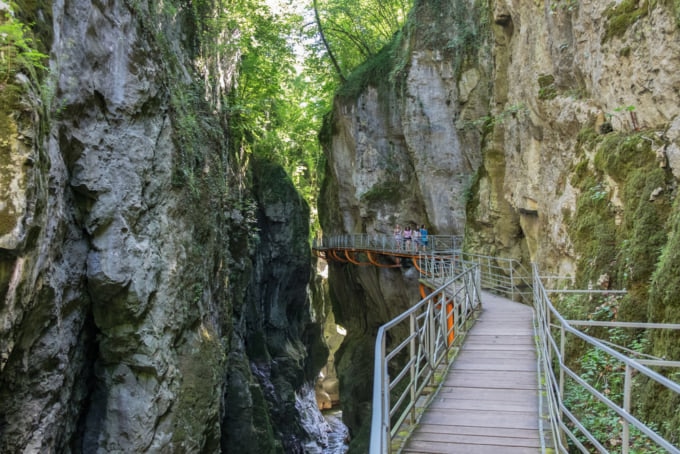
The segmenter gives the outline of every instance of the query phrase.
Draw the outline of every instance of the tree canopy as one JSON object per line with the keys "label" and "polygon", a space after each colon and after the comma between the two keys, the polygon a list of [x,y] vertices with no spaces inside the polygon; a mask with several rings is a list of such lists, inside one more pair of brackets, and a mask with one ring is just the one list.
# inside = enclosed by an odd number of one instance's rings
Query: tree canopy
{"label": "tree canopy", "polygon": [[384,45],[390,42],[393,36],[404,24],[408,12],[413,4],[412,0],[313,0],[312,6],[314,10],[318,35],[317,50],[320,55],[329,58],[334,64],[334,68],[338,76],[342,80],[353,70],[365,61],[376,55]]}
{"label": "tree canopy", "polygon": [[[325,113],[329,111],[333,95],[345,76],[367,59],[377,54],[403,24],[413,0],[309,0],[304,5],[281,0],[224,0],[224,18],[212,18],[204,32],[214,33],[218,27],[234,35],[240,58],[239,74],[229,95],[226,107],[237,145],[249,152],[281,163],[312,208],[313,213],[319,186],[323,158],[317,137]],[[330,57],[337,59],[334,66]]]}

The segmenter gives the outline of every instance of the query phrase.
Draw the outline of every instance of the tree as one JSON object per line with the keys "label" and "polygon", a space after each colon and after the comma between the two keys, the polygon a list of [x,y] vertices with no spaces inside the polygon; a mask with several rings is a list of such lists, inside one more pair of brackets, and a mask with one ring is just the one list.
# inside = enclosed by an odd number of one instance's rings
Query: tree
{"label": "tree", "polygon": [[374,56],[388,43],[392,40],[394,33],[401,29],[405,22],[406,16],[413,4],[413,0],[313,0],[313,6],[318,37],[322,43],[315,51],[325,50],[335,69],[335,72],[343,82],[344,76],[353,70],[366,60]]}

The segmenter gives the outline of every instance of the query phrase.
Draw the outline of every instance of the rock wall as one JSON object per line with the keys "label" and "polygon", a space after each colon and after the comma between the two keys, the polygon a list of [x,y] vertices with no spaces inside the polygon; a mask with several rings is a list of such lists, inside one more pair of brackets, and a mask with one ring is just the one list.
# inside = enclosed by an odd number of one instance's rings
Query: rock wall
{"label": "rock wall", "polygon": [[[579,255],[574,252],[568,226],[570,213],[574,213],[580,191],[571,181],[574,167],[580,161],[579,134],[587,128],[598,129],[604,123],[616,132],[629,133],[644,129],[655,142],[652,149],[667,152],[671,161],[675,160],[677,137],[671,132],[676,129],[678,93],[673,87],[677,86],[678,47],[680,37],[673,7],[645,2],[529,2],[497,1],[493,6],[494,65],[493,100],[489,110],[494,122],[494,130],[485,148],[485,169],[503,168],[502,178],[488,178],[479,186],[508,209],[497,208],[481,199],[472,213],[475,220],[503,218],[502,224],[512,223],[517,233],[514,240],[498,234],[498,225],[490,229],[470,228],[476,247],[492,251],[512,250],[515,243],[526,241],[529,260],[536,261],[547,271],[565,275],[575,275]],[[493,185],[495,190],[485,189]]]}
{"label": "rock wall", "polygon": [[[467,251],[518,259],[527,267],[534,261],[544,273],[569,276],[582,288],[606,275],[608,286],[633,289],[619,309],[620,318],[678,321],[680,314],[661,281],[670,280],[674,289],[678,279],[667,272],[676,259],[672,246],[678,231],[668,221],[675,209],[678,168],[678,75],[680,35],[677,6],[670,2],[493,1],[416,2],[410,24],[396,37],[386,63],[358,69],[336,99],[332,118],[323,135],[328,160],[327,181],[319,203],[324,234],[390,232],[395,223],[427,223],[432,233],[464,234]],[[385,279],[386,272],[358,272],[350,265],[333,265],[330,275],[336,317],[354,341],[340,351],[351,360],[339,360],[339,377],[359,388],[353,369],[356,358],[370,355],[376,327],[408,304],[408,272]],[[354,435],[366,430],[367,419],[352,411],[345,418]],[[656,347],[658,355],[675,351],[672,342],[659,338]],[[360,395],[346,405],[350,408],[369,407],[368,396]],[[372,295],[391,287],[382,303]],[[363,377],[365,388],[370,388],[371,377]]]}
{"label": "rock wall", "polygon": [[[40,81],[29,73],[17,73],[15,82],[22,94],[16,103],[2,105],[1,173],[0,286],[0,452],[205,452],[297,452],[309,436],[300,425],[295,393],[315,377],[325,358],[320,326],[311,319],[306,289],[310,269],[306,204],[299,198],[282,170],[265,165],[237,166],[229,151],[228,125],[202,94],[217,91],[203,85],[195,64],[197,18],[178,3],[62,0],[51,2],[17,2],[24,23],[34,23],[35,38],[49,56],[49,70]],[[219,87],[228,86],[227,76],[236,72],[237,55],[221,57]]]}

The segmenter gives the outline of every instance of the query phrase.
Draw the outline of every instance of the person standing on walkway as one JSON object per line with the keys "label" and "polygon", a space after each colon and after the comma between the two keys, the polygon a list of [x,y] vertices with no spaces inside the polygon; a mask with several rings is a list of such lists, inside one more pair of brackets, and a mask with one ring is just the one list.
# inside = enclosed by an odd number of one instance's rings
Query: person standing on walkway
{"label": "person standing on walkway", "polygon": [[405,250],[409,250],[411,246],[412,232],[410,225],[407,225],[404,229],[403,234],[404,244]]}
{"label": "person standing on walkway", "polygon": [[423,251],[427,250],[428,242],[428,232],[423,223],[420,228],[420,241],[422,248]]}
{"label": "person standing on walkway", "polygon": [[395,247],[397,250],[401,250],[402,238],[402,233],[401,228],[399,224],[397,224],[394,230],[394,233]]}
{"label": "person standing on walkway", "polygon": [[420,248],[420,240],[421,238],[420,231],[418,228],[417,224],[414,226],[412,235],[413,239],[414,248],[413,248],[415,252],[418,252]]}

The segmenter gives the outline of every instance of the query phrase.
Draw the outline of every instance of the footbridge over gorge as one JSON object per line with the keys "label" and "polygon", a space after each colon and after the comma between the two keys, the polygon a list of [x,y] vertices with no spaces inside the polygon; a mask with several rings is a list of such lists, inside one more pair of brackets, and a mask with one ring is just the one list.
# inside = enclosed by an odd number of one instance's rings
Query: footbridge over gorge
{"label": "footbridge over gorge", "polygon": [[[535,264],[530,272],[515,260],[464,253],[460,236],[429,236],[427,245],[397,242],[391,236],[362,234],[319,238],[313,245],[314,254],[342,266],[371,266],[393,268],[413,264],[419,271],[422,300],[380,327],[376,336],[370,453],[427,453],[646,452],[680,453],[680,430],[646,418],[635,403],[640,387],[652,385],[670,399],[680,400],[680,361],[656,358],[617,343],[605,334],[649,330],[679,330],[680,324],[665,324],[565,319],[553,305],[551,298],[580,293],[597,294],[605,291],[570,289],[564,279],[541,276]],[[587,352],[589,363],[585,364],[566,353]],[[606,290],[609,296],[626,291]]]}

